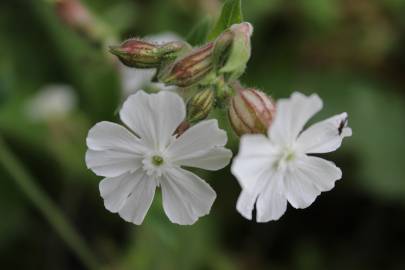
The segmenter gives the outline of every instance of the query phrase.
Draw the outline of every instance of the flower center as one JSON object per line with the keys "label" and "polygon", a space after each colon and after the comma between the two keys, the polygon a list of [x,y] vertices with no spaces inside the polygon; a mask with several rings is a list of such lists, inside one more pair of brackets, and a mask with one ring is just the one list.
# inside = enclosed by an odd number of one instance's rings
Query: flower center
{"label": "flower center", "polygon": [[279,156],[277,160],[274,164],[274,167],[277,169],[282,169],[286,168],[288,164],[295,160],[296,156],[296,155],[295,151],[291,148],[287,147],[289,148],[285,148],[280,151]]}
{"label": "flower center", "polygon": [[153,176],[160,177],[169,166],[170,168],[170,160],[166,158],[164,154],[159,152],[154,152],[156,153],[150,153],[149,155],[145,155],[143,161],[142,160],[143,165],[143,169],[145,170],[148,175]]}
{"label": "flower center", "polygon": [[162,157],[158,155],[153,155],[155,156],[152,156],[151,160],[153,165],[158,166],[160,166],[164,163],[164,159]]}

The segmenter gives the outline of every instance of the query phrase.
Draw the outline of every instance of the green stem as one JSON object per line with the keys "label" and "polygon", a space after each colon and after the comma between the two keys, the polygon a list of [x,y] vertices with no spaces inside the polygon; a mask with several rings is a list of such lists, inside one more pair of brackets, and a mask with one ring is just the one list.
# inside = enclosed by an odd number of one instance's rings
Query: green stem
{"label": "green stem", "polygon": [[35,206],[40,211],[66,244],[77,256],[88,269],[100,270],[100,266],[96,258],[80,237],[71,224],[66,218],[61,211],[40,188],[32,177],[25,169],[21,163],[13,153],[9,149],[1,137],[0,138],[0,163],[10,175],[21,190]]}

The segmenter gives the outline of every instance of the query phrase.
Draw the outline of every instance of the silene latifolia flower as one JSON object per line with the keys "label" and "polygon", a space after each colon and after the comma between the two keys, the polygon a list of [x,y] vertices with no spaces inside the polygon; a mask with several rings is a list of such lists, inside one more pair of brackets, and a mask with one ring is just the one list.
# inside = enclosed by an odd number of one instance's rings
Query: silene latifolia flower
{"label": "silene latifolia flower", "polygon": [[256,221],[263,222],[279,219],[287,209],[287,201],[295,208],[305,208],[312,204],[318,195],[322,192],[331,190],[334,186],[336,180],[342,179],[342,172],[334,163],[312,155],[331,152],[339,148],[344,137],[351,136],[352,132],[347,125],[348,114],[344,113],[332,117],[317,123],[302,131],[308,120],[322,108],[322,101],[317,95],[305,96],[299,93],[295,93],[288,99],[282,99],[277,102],[276,107],[275,117],[266,135],[260,134],[248,134],[241,137],[239,154],[234,159],[231,170],[241,185],[242,191],[237,203],[237,209],[246,219],[252,219],[252,211],[256,205]]}
{"label": "silene latifolia flower", "polygon": [[180,136],[174,135],[175,130],[186,117],[186,107],[182,99],[176,94],[165,91],[154,94],[147,94],[140,90],[125,101],[120,112],[120,118],[129,129],[117,124],[109,122],[101,122],[95,125],[89,132],[87,139],[88,150],[86,154],[86,161],[88,168],[98,175],[105,177],[100,183],[99,188],[106,208],[113,213],[118,213],[125,220],[137,224],[141,224],[152,202],[157,187],[161,187],[164,211],[172,222],[184,225],[193,224],[200,217],[208,214],[216,196],[215,191],[204,181],[196,175],[182,168],[182,166],[193,167],[209,170],[219,170],[228,164],[232,154],[230,150],[224,148],[227,138],[225,131],[219,129],[217,120],[210,120],[202,121],[189,128]]}

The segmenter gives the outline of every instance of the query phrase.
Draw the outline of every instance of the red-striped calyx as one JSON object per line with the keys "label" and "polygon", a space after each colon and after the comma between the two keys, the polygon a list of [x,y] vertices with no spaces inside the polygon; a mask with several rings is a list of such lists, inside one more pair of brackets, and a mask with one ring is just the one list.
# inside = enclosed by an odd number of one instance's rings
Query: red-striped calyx
{"label": "red-striped calyx", "polygon": [[275,105],[271,98],[261,91],[254,89],[244,89],[238,91],[236,95],[231,98],[229,109],[229,119],[234,130],[239,136],[250,133],[266,133],[273,120],[275,112]]}

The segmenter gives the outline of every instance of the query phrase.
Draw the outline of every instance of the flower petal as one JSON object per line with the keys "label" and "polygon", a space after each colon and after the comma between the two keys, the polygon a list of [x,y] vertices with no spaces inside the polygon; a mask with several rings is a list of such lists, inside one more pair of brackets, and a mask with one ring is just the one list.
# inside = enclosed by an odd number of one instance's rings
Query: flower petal
{"label": "flower petal", "polygon": [[260,194],[257,200],[256,206],[257,210],[257,222],[267,222],[271,220],[278,220],[285,212],[287,208],[287,200],[283,192],[283,178],[281,173],[277,172],[276,174],[270,175],[266,186]]}
{"label": "flower petal", "polygon": [[156,184],[155,179],[148,177],[143,171],[137,175],[137,178],[133,179],[136,183],[129,194],[123,206],[119,211],[119,215],[125,220],[133,223],[139,226],[143,221],[152,203],[154,196],[156,188]]}
{"label": "flower petal", "polygon": [[120,150],[131,153],[142,153],[144,149],[142,143],[136,136],[131,133],[124,127],[120,125],[110,122],[104,121],[98,123],[90,129],[86,140],[88,148],[94,150],[98,151],[107,150]]}
{"label": "flower petal", "polygon": [[352,136],[352,131],[347,125],[347,113],[341,113],[343,114],[336,115],[323,121],[317,123],[313,125],[301,133],[297,141],[300,148],[306,153],[325,153],[334,151],[339,148],[341,144],[344,137]]}
{"label": "flower petal", "polygon": [[275,150],[268,138],[260,134],[250,134],[241,136],[239,153],[234,159],[231,168],[232,174],[236,177],[242,188],[247,190],[252,193],[262,179],[262,173],[272,168],[272,164],[276,158],[275,154]]}
{"label": "flower petal", "polygon": [[303,175],[308,179],[310,179],[317,189],[322,192],[331,190],[335,185],[335,181],[341,179],[342,173],[340,169],[333,162],[317,157],[311,156],[307,156],[303,159],[300,159],[297,164],[300,172]]}
{"label": "flower petal", "polygon": [[171,139],[174,132],[185,117],[185,105],[182,99],[176,94],[168,92],[160,92],[156,94],[147,94],[143,91],[138,91],[137,93],[130,96],[128,98],[124,103],[120,113],[121,120],[143,139],[148,142],[148,145],[156,148],[162,150],[167,146]]}
{"label": "flower petal", "polygon": [[179,159],[177,159],[177,163],[181,166],[187,166],[199,168],[207,170],[211,170],[213,171],[221,169],[228,165],[230,160],[232,156],[232,151],[229,150],[222,147],[218,147],[204,151],[199,151],[187,156],[186,158],[182,157]]}
{"label": "flower petal", "polygon": [[204,181],[196,175],[180,168],[176,168],[168,171],[164,178],[160,182],[162,190],[162,194],[164,211],[172,222],[182,225],[190,225],[196,222],[199,217],[206,215],[210,212],[211,207],[216,197],[215,191]]}
{"label": "flower petal", "polygon": [[141,166],[141,155],[146,151],[142,141],[124,127],[115,123],[107,122],[100,122],[90,129],[87,138],[87,145],[89,149],[86,153],[85,159],[87,167],[93,171],[96,175],[107,177],[115,177],[127,172],[133,172]]}
{"label": "flower petal", "polygon": [[309,156],[305,156],[297,160],[295,168],[287,170],[284,180],[287,199],[294,208],[305,208],[312,204],[321,191],[327,191],[333,188],[335,181],[341,178],[342,174],[340,169],[331,162],[317,157]]}
{"label": "flower petal", "polygon": [[99,185],[100,193],[104,201],[105,208],[114,213],[119,212],[121,217],[126,220],[137,224],[141,224],[152,202],[156,185],[154,181],[150,181],[143,171],[140,170],[134,173],[127,173],[118,177],[110,178],[106,178],[101,181]]}
{"label": "flower petal", "polygon": [[170,145],[167,150],[168,155],[171,156],[173,161],[180,163],[190,157],[193,157],[197,152],[210,150],[216,147],[220,147],[225,145],[227,141],[227,137],[226,132],[218,127],[218,122],[214,119],[202,121],[195,125],[190,128]]}
{"label": "flower petal", "polygon": [[285,184],[286,196],[289,203],[295,208],[305,208],[312,204],[316,198],[320,193],[313,183],[307,177],[303,176],[296,172],[287,171],[285,178]]}
{"label": "flower petal", "polygon": [[282,99],[277,102],[275,119],[269,129],[268,134],[272,141],[278,144],[290,144],[295,141],[295,140],[309,119],[321,109],[323,105],[321,100],[317,94],[313,94],[309,97],[295,91],[289,99]]}
{"label": "flower petal", "polygon": [[85,158],[86,163],[87,167],[93,171],[97,175],[107,177],[114,177],[118,176],[127,172],[133,172],[137,170],[142,164],[142,159],[139,155],[132,153],[123,152],[110,150],[103,151],[99,151],[87,150]]}
{"label": "flower petal", "polygon": [[252,218],[252,213],[258,194],[251,193],[244,189],[243,188],[238,198],[236,208],[239,213],[244,217],[249,220],[253,219]]}
{"label": "flower petal", "polygon": [[99,183],[99,188],[101,196],[104,200],[104,204],[106,209],[114,213],[118,212],[121,209],[136,183],[137,175],[140,173],[126,173],[117,177],[105,178]]}

